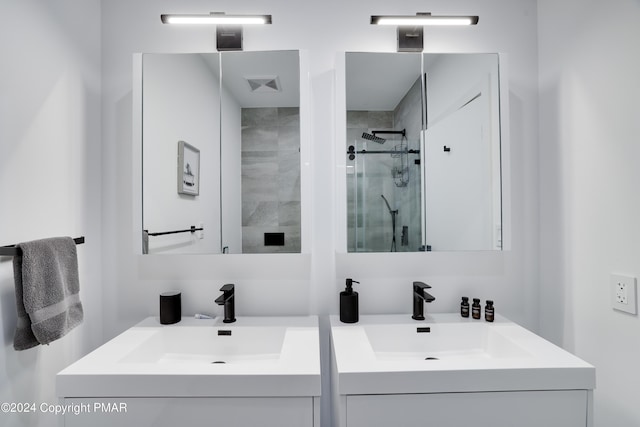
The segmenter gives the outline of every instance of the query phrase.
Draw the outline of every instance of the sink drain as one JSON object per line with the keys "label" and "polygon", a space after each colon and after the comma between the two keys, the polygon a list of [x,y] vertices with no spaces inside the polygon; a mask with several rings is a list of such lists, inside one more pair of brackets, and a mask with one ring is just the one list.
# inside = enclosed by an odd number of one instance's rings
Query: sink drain
{"label": "sink drain", "polygon": [[439,360],[439,358],[435,357],[427,357],[423,360]]}
{"label": "sink drain", "polygon": [[223,361],[215,361],[211,362],[211,364],[224,364],[227,362]]}

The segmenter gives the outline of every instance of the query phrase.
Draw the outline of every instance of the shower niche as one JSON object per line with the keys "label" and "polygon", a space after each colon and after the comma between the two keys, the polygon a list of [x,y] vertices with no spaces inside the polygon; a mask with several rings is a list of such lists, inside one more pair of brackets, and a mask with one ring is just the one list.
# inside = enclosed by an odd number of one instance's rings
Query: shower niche
{"label": "shower niche", "polygon": [[348,252],[400,252],[478,250],[502,250],[502,204],[499,58],[497,54],[354,53],[345,55],[346,131],[345,169],[346,174],[346,244]]}

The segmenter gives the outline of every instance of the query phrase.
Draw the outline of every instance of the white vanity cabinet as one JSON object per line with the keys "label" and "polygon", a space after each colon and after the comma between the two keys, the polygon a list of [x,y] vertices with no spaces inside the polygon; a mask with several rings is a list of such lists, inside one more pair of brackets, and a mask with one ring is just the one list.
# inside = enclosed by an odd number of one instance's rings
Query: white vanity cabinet
{"label": "white vanity cabinet", "polygon": [[166,427],[189,426],[278,427],[319,427],[321,386],[318,321],[316,316],[302,317],[238,317],[235,323],[224,323],[222,319],[202,319],[184,318],[175,325],[161,325],[158,318],[151,317],[136,325],[60,372],[56,379],[61,425],[65,427]]}
{"label": "white vanity cabinet", "polygon": [[595,368],[587,363],[501,316],[496,316],[495,323],[461,318],[456,314],[432,314],[424,321],[415,321],[408,315],[361,316],[357,324],[342,324],[336,315],[331,317],[331,364],[333,407],[333,427],[463,427],[592,427],[593,390],[595,386]]}
{"label": "white vanity cabinet", "polygon": [[343,427],[381,427],[385,426],[403,427],[455,427],[462,426],[485,427],[585,427],[587,423],[587,392],[583,390],[568,390],[562,391],[493,392],[413,394],[371,395],[355,395],[341,396],[340,413],[346,415],[339,425]]}
{"label": "white vanity cabinet", "polygon": [[310,427],[319,426],[319,399],[311,397],[235,398],[204,398],[200,397],[180,398],[80,398],[64,399],[59,403],[71,411],[64,415],[64,427],[110,427],[117,426],[156,427],[196,426],[215,426]]}

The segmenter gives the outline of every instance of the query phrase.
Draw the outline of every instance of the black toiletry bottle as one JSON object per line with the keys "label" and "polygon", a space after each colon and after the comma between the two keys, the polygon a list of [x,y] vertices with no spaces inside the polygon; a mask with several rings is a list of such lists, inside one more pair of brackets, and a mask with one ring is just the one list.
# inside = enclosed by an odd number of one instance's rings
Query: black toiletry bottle
{"label": "black toiletry bottle", "polygon": [[358,322],[359,318],[358,293],[352,290],[352,283],[360,283],[349,278],[346,278],[346,289],[340,293],[340,321],[344,323],[354,323]]}
{"label": "black toiletry bottle", "polygon": [[491,299],[486,301],[485,312],[485,320],[489,322],[493,322],[495,317],[494,303]]}
{"label": "black toiletry bottle", "polygon": [[470,308],[469,303],[469,298],[464,296],[463,295],[460,309],[461,311],[461,315],[464,319],[469,317]]}
{"label": "black toiletry bottle", "polygon": [[481,317],[481,310],[480,299],[476,298],[473,299],[472,310],[472,317],[475,319],[480,319]]}

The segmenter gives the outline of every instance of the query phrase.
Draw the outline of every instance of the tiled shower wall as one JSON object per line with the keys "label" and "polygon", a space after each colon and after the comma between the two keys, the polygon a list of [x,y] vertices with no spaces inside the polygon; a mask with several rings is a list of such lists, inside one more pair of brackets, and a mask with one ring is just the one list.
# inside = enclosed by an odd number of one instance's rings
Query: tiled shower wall
{"label": "tiled shower wall", "polygon": [[[242,144],[242,253],[295,253],[301,251],[300,178],[300,132],[299,107],[268,107],[264,108],[242,108]],[[284,246],[265,246],[264,233],[284,233]]]}

